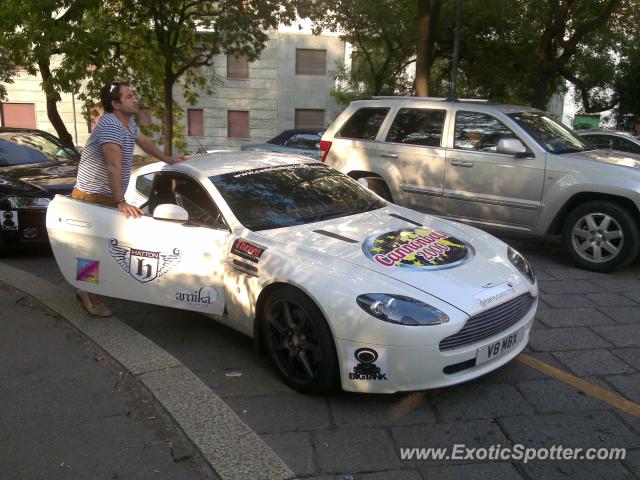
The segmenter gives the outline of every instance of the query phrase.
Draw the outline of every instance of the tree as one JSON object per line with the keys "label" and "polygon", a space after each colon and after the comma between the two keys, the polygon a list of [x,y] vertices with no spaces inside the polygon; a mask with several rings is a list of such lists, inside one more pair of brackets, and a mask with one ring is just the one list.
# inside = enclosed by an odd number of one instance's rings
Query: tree
{"label": "tree", "polygon": [[588,98],[588,93],[598,85],[606,88],[608,74],[604,65],[616,47],[615,37],[610,29],[613,22],[619,22],[619,13],[630,0],[554,0],[535,2],[524,0],[486,0],[465,2],[463,17],[463,36],[461,50],[461,67],[468,82],[466,87],[472,91],[480,91],[490,96],[529,104],[543,109],[552,95],[562,85],[563,79],[572,82]]}
{"label": "tree", "polygon": [[[4,33],[0,41],[0,50],[4,54],[1,61],[7,65],[12,76],[17,68],[23,68],[32,75],[40,73],[46,100],[47,115],[61,140],[67,144],[73,146],[73,140],[62,120],[57,109],[57,104],[60,99],[60,91],[71,92],[76,90],[80,82],[95,70],[95,65],[101,64],[103,56],[108,54],[107,36],[102,27],[105,23],[100,0],[4,0],[3,5],[3,13],[0,17],[0,27]],[[62,64],[57,68],[53,62],[58,58]]]}
{"label": "tree", "polygon": [[339,65],[337,74],[337,78],[344,81],[344,86],[335,93],[338,99],[348,100],[356,96],[396,94],[407,90],[406,67],[415,61],[415,44],[417,33],[417,0],[378,0],[374,2],[367,0],[311,0],[301,5],[300,15],[311,19],[314,23],[314,32],[318,33],[324,29],[344,32],[341,37],[353,45],[354,53],[351,66]]}
{"label": "tree", "polygon": [[222,0],[218,1],[200,0],[185,0],[166,2],[154,0],[123,0],[122,9],[119,15],[121,27],[113,40],[119,56],[123,60],[126,74],[131,76],[136,87],[141,93],[152,112],[163,119],[165,153],[171,154],[174,136],[174,116],[181,113],[174,101],[174,86],[180,81],[187,102],[195,103],[200,88],[212,88],[215,75],[206,78],[204,68],[212,66],[214,56],[224,52],[247,56],[249,60],[255,60],[263,49],[268,38],[267,31],[280,23],[293,20],[295,12],[295,3],[279,0]]}

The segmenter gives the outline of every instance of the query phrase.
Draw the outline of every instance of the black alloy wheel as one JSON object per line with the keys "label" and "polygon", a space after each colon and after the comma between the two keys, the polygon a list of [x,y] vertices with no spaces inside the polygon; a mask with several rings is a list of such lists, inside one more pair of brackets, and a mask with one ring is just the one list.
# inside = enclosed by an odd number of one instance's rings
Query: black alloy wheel
{"label": "black alloy wheel", "polygon": [[266,351],[273,365],[284,382],[292,388],[303,393],[322,393],[333,387],[338,376],[337,357],[332,334],[322,314],[314,303],[303,293],[293,288],[289,287],[275,291],[266,301],[263,312],[262,333]]}

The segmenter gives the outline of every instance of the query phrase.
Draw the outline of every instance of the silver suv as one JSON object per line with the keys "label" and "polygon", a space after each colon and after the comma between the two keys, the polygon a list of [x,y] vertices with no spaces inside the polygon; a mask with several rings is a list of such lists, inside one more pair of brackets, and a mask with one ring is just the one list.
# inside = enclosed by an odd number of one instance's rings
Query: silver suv
{"label": "silver suv", "polygon": [[488,228],[498,228],[544,235],[561,234],[567,251],[580,267],[597,271],[610,271],[627,265],[637,257],[640,249],[640,155],[606,150],[594,150],[572,132],[539,110],[527,107],[491,104],[483,101],[459,101],[422,97],[375,97],[351,103],[326,131],[321,140],[321,160],[358,180],[386,199],[411,208]]}

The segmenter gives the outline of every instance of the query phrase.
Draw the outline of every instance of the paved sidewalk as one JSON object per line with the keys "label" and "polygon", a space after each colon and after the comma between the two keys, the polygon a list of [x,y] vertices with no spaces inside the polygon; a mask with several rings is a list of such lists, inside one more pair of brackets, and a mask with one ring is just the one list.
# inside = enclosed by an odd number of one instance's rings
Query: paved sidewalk
{"label": "paved sidewalk", "polygon": [[39,302],[10,286],[0,283],[0,403],[0,478],[25,480],[36,479],[207,479],[216,477],[166,416],[136,379],[128,376],[98,346],[76,331],[64,320],[44,308]]}

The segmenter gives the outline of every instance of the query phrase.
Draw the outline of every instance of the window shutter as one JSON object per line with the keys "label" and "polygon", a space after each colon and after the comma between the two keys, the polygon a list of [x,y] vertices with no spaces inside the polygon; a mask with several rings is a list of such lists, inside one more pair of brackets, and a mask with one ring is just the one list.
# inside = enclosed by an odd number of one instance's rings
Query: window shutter
{"label": "window shutter", "polygon": [[296,51],[296,75],[311,75],[322,76],[326,75],[326,50],[298,49]]}
{"label": "window shutter", "polygon": [[320,130],[324,128],[324,117],[325,111],[321,109],[295,109],[295,129],[309,129],[316,128]]}
{"label": "window shutter", "polygon": [[188,136],[204,136],[203,115],[203,109],[188,109],[187,122],[188,120]]}
{"label": "window shutter", "polygon": [[227,112],[228,134],[228,138],[239,138],[246,139],[250,138],[249,129],[249,111],[230,111]]}
{"label": "window shutter", "polygon": [[249,78],[249,69],[248,60],[246,56],[241,56],[237,58],[232,54],[228,52],[227,57],[227,78],[238,79],[245,79]]}
{"label": "window shutter", "polygon": [[36,128],[35,104],[31,103],[5,103],[2,105],[3,111],[3,119],[5,127],[27,128]]}

